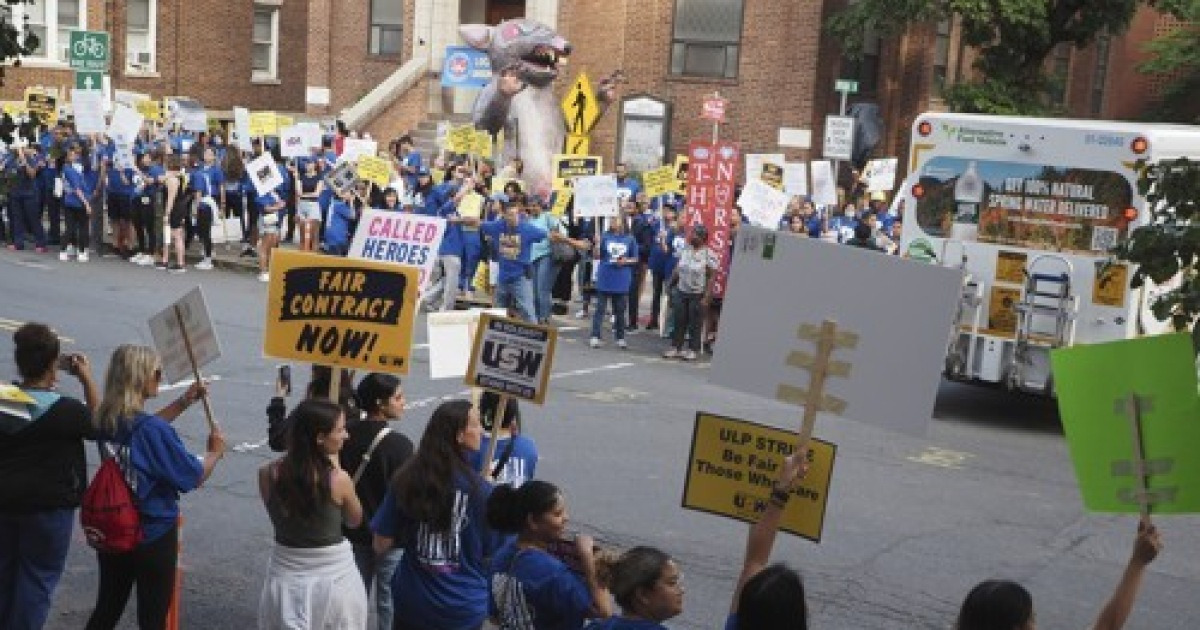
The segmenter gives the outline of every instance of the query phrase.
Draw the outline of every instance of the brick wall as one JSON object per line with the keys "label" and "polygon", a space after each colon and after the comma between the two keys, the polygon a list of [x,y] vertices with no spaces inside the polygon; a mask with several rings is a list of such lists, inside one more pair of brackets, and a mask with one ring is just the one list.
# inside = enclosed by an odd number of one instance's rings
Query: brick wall
{"label": "brick wall", "polygon": [[426,116],[430,83],[436,80],[427,75],[415,84],[400,98],[395,101],[364,129],[383,147],[386,147],[390,141],[413,130]]}

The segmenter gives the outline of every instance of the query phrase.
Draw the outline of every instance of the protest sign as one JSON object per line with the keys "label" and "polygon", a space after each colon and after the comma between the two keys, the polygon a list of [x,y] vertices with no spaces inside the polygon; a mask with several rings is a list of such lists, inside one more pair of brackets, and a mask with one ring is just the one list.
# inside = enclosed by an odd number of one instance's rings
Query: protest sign
{"label": "protest sign", "polygon": [[450,152],[460,154],[467,154],[471,153],[474,141],[475,131],[473,124],[465,124],[451,129],[447,135],[447,148]]}
{"label": "protest sign", "polygon": [[245,151],[252,151],[252,140],[253,136],[251,132],[250,119],[250,113],[248,109],[241,107],[234,107],[233,110],[234,117],[233,138],[238,147]]}
{"label": "protest sign", "polygon": [[294,128],[298,129],[303,136],[303,143],[308,149],[321,148],[323,140],[323,133],[319,124],[311,122],[305,122],[294,125]]}
{"label": "protest sign", "polygon": [[103,92],[99,90],[90,90],[71,88],[71,102],[76,131],[83,134],[103,133],[108,129],[105,121]]}
{"label": "protest sign", "polygon": [[666,165],[659,168],[646,171],[642,173],[642,182],[647,195],[652,198],[663,195],[675,193],[679,187],[675,176],[676,170],[672,165]]}
{"label": "protest sign", "polygon": [[276,120],[277,124],[277,128],[281,130],[287,127],[295,126],[296,122],[294,117],[280,114],[277,114]]}
{"label": "protest sign", "polygon": [[807,164],[802,162],[797,162],[793,163],[785,163],[783,177],[783,188],[785,192],[789,197],[798,196],[806,196],[808,193],[808,173]]}
{"label": "protest sign", "polygon": [[774,188],[761,180],[752,180],[745,185],[738,200],[738,205],[751,224],[770,229],[777,229],[782,218],[787,208],[789,197],[783,192]]}
{"label": "protest sign", "polygon": [[503,177],[498,175],[492,177],[491,182],[491,186],[489,192],[494,195],[503,193],[505,186],[510,183],[516,183],[523,191],[524,185],[520,179]]}
{"label": "protest sign", "polygon": [[343,150],[339,157],[339,161],[349,162],[353,163],[358,161],[359,157],[364,156],[377,156],[377,144],[374,140],[370,140],[355,138],[346,138],[343,142]]}
{"label": "protest sign", "polygon": [[470,362],[465,381],[467,385],[530,401],[540,405],[544,402],[553,360],[557,335],[556,328],[531,324],[523,321],[484,314],[480,318],[470,357]]}
{"label": "protest sign", "polygon": [[785,155],[778,153],[771,154],[745,154],[745,183],[762,179],[764,172],[764,165],[771,164],[781,169],[785,163]]}
{"label": "protest sign", "polygon": [[783,190],[783,181],[785,164],[782,163],[778,164],[770,162],[765,162],[762,166],[762,171],[760,175],[760,180],[777,190]]}
{"label": "protest sign", "polygon": [[249,115],[249,136],[256,137],[272,136],[278,134],[278,115],[274,112],[251,112]]}
{"label": "protest sign", "polygon": [[476,130],[473,136],[471,150],[468,152],[485,159],[491,159],[493,152],[493,140],[491,134],[485,130]]}
{"label": "protest sign", "polygon": [[473,330],[482,312],[497,317],[506,317],[506,309],[470,309],[466,311],[433,312],[427,315],[427,336],[429,351],[430,379],[459,377],[467,375],[474,337]]}
{"label": "protest sign", "polygon": [[564,216],[568,207],[573,199],[573,192],[569,190],[552,191],[552,200],[551,213],[558,217]]}
{"label": "protest sign", "polygon": [[871,159],[864,169],[863,178],[867,180],[867,192],[890,192],[895,189],[898,164],[898,158]]}
{"label": "protest sign", "polygon": [[386,187],[390,181],[391,177],[391,166],[388,161],[373,155],[361,155],[357,158],[356,167],[356,172],[359,179],[370,182],[381,188]]}
{"label": "protest sign", "polygon": [[[757,522],[768,505],[774,481],[785,459],[793,453],[797,444],[797,434],[752,422],[697,412],[682,503],[684,508],[713,513],[750,523]],[[821,539],[836,448],[832,443],[814,439],[807,444],[811,452],[808,472],[793,490],[784,511],[780,529],[819,543]]]}
{"label": "protest sign", "polygon": [[575,201],[574,207],[575,217],[614,217],[619,216],[618,186],[614,175],[596,175],[579,177],[575,180],[573,192]]}
{"label": "protest sign", "polygon": [[24,427],[32,418],[31,408],[35,407],[38,403],[35,399],[15,385],[0,382],[0,429],[7,433],[17,431]]}
{"label": "protest sign", "polygon": [[26,110],[31,114],[37,115],[42,122],[48,125],[56,125],[58,120],[58,99],[56,95],[48,93],[44,89],[31,87],[25,89],[25,98]]}
{"label": "protest sign", "polygon": [[131,107],[124,104],[117,104],[114,108],[113,115],[106,134],[118,145],[125,144],[131,144],[136,140],[144,121],[144,117]]}
{"label": "protest sign", "polygon": [[310,148],[307,143],[307,134],[305,130],[297,126],[284,127],[280,131],[280,148],[282,156],[288,158],[307,157],[310,153]]}
{"label": "protest sign", "polygon": [[685,209],[686,223],[690,227],[702,223],[707,229],[710,237],[709,246],[717,253],[719,264],[712,283],[712,293],[714,297],[722,298],[726,289],[730,257],[730,217],[734,211],[737,166],[740,159],[740,150],[736,144],[725,142],[713,144],[706,141],[697,141],[689,144],[688,150],[689,162]]}
{"label": "protest sign", "polygon": [[676,182],[676,188],[675,193],[682,195],[685,191],[688,178],[690,163],[689,159],[687,155],[676,155],[674,163]]}
{"label": "protest sign", "polygon": [[812,200],[816,205],[836,206],[838,202],[837,189],[831,161],[812,161],[810,165],[812,180]]}
{"label": "protest sign", "polygon": [[[846,402],[845,417],[903,433],[925,435],[944,366],[945,349],[962,286],[961,271],[745,225],[739,231],[721,323],[724,349],[713,357],[710,382],[753,395],[798,405],[804,404],[792,395],[794,385],[804,382],[799,350],[808,345],[797,338],[799,326],[832,319],[840,330],[856,333],[860,339],[855,350],[838,351],[837,360],[852,364],[846,377],[827,383],[831,394]],[[879,327],[878,295],[903,286],[906,299],[889,304],[889,326]],[[794,296],[820,294],[820,300],[796,300]]]}
{"label": "protest sign", "polygon": [[483,196],[475,192],[471,192],[464,196],[459,203],[457,211],[461,217],[470,218],[481,218],[484,200]]}
{"label": "protest sign", "polygon": [[[182,298],[150,318],[149,325],[156,350],[160,358],[163,374],[168,382],[177,383],[191,375],[196,383],[201,381],[201,369],[219,358],[221,353],[219,342],[201,287],[197,286]],[[209,427],[216,428],[210,401],[206,395],[202,400]]]}
{"label": "protest sign", "polygon": [[339,195],[353,187],[357,180],[355,165],[349,162],[340,162],[333,168],[325,178],[325,183],[335,194]]}
{"label": "protest sign", "polygon": [[348,257],[383,262],[389,262],[416,268],[419,272],[419,286],[421,290],[425,289],[434,265],[437,261],[439,248],[446,229],[446,220],[442,218],[410,213],[402,213],[372,208],[363,210],[348,253]]}
{"label": "protest sign", "polygon": [[413,326],[419,289],[417,269],[406,266],[281,249],[272,254],[265,324],[264,354],[270,357],[303,361],[323,365],[407,374],[409,368]]}
{"label": "protest sign", "polygon": [[283,177],[270,152],[265,152],[247,165],[247,172],[259,196],[265,195],[284,183]]}
{"label": "protest sign", "polygon": [[1051,352],[1054,381],[1061,417],[1085,508],[1094,512],[1123,513],[1200,513],[1200,458],[1195,458],[1194,446],[1200,443],[1200,399],[1197,395],[1197,376],[1190,335],[1181,333],[1058,349]]}
{"label": "protest sign", "polygon": [[594,156],[586,156],[556,155],[553,159],[553,180],[552,189],[557,190],[565,190],[571,188],[573,180],[578,177],[598,175],[602,172],[602,158]]}
{"label": "protest sign", "polygon": [[137,101],[135,106],[139,114],[143,116],[145,120],[160,123],[162,122],[164,118],[161,101],[150,99],[146,99]]}

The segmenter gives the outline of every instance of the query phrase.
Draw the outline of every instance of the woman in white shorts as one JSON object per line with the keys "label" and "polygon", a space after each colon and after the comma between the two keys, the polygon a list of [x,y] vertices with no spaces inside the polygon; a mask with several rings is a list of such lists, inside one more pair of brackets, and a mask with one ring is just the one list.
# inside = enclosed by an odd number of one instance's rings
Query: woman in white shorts
{"label": "woman in white shorts", "polygon": [[324,185],[323,180],[318,170],[318,164],[316,160],[307,160],[299,177],[299,201],[297,207],[297,219],[300,229],[300,250],[305,251],[315,251],[317,239],[321,218],[321,210],[318,200]]}

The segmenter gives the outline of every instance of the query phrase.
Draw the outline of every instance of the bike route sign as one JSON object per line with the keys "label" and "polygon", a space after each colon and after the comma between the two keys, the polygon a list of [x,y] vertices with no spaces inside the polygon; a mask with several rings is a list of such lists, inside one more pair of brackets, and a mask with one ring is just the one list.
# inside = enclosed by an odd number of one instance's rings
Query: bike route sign
{"label": "bike route sign", "polygon": [[76,71],[89,72],[104,72],[108,70],[110,55],[110,37],[107,32],[95,31],[70,31],[69,52],[70,67]]}

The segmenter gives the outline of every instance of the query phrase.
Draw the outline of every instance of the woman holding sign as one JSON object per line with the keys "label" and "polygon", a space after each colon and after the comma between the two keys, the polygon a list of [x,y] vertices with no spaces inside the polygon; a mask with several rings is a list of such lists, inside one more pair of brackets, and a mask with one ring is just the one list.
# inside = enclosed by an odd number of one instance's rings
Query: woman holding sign
{"label": "woman holding sign", "polygon": [[485,559],[493,556],[503,539],[486,525],[486,504],[492,488],[468,465],[468,454],[479,449],[483,431],[478,412],[468,401],[456,400],[443,403],[435,410],[414,457],[396,475],[372,523],[375,551],[382,554],[399,545],[405,552],[392,583],[396,630],[478,630],[488,613],[488,589]]}

